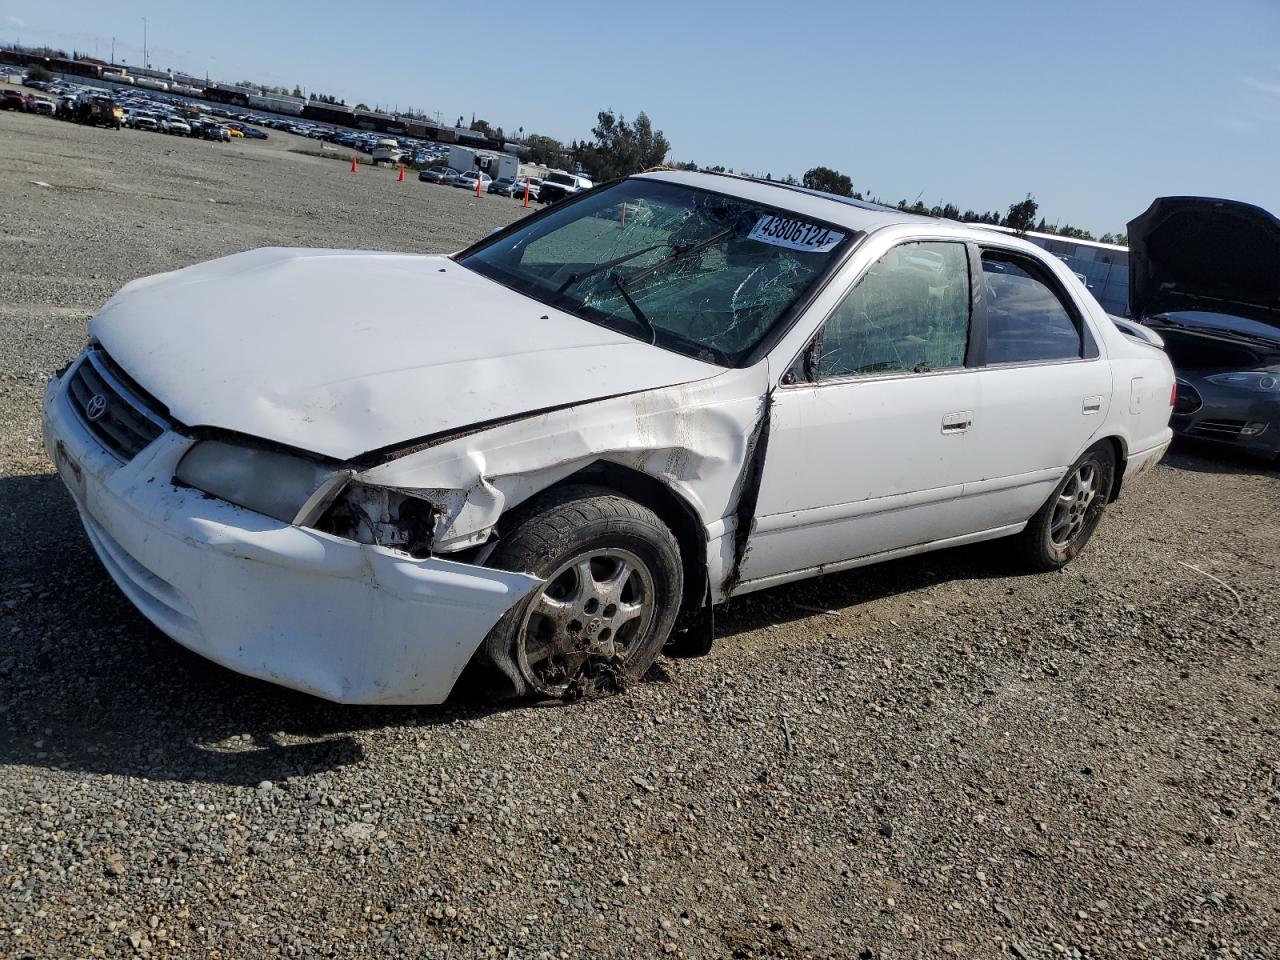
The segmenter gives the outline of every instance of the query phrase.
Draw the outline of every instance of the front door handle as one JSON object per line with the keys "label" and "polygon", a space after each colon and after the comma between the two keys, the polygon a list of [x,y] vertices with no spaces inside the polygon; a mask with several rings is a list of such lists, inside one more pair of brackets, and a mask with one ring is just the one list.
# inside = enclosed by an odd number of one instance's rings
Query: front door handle
{"label": "front door handle", "polygon": [[973,423],[973,411],[964,411],[947,414],[942,421],[942,434],[961,434],[967,432]]}

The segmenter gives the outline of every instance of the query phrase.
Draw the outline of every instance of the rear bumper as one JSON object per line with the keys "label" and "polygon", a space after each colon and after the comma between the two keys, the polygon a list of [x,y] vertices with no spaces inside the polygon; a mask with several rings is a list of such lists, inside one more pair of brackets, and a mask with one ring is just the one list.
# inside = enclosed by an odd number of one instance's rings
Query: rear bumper
{"label": "rear bumper", "polygon": [[1169,448],[1172,438],[1172,431],[1166,428],[1163,433],[1163,437],[1157,444],[1138,451],[1130,451],[1126,459],[1124,472],[1121,484],[1122,489],[1141,479],[1147,475],[1155,465],[1159,463]]}
{"label": "rear bumper", "polygon": [[44,444],[73,497],[90,541],[108,572],[130,601],[157,627],[184,646],[233,670],[338,702],[392,704],[441,703],[493,624],[539,582],[536,578],[439,559],[415,560],[399,553],[288,525],[171,483],[173,472],[192,440],[168,431],[123,466],[104,450],[83,425],[64,392],[63,380],[54,380],[46,392],[44,411]]}

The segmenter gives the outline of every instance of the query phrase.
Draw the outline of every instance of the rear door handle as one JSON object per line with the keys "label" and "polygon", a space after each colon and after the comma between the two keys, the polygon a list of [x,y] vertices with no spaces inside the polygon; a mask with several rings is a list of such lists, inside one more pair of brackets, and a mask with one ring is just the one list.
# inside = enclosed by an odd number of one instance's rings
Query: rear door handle
{"label": "rear door handle", "polygon": [[1082,414],[1087,415],[1097,413],[1101,411],[1103,402],[1103,397],[1100,395],[1085,397],[1082,402]]}
{"label": "rear door handle", "polygon": [[942,434],[959,434],[967,432],[973,423],[973,411],[963,411],[947,414],[942,421]]}

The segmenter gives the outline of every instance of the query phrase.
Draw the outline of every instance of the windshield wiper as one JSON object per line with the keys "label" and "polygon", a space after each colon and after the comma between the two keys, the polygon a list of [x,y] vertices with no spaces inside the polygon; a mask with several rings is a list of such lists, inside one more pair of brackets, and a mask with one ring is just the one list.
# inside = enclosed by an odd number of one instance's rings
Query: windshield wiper
{"label": "windshield wiper", "polygon": [[627,286],[652,274],[669,264],[703,249],[734,233],[734,227],[729,227],[701,241],[691,244],[676,247],[673,253],[657,261],[648,267],[631,274],[621,281],[623,285]]}
{"label": "windshield wiper", "polygon": [[588,269],[571,274],[555,291],[554,296],[560,296],[576,283],[609,270],[642,255],[664,247],[675,247],[674,253],[657,261],[649,267],[630,275],[621,281],[626,285],[650,275],[668,264],[705,248],[734,232],[734,228],[729,227],[697,243],[682,245],[676,245],[668,241],[648,246],[598,264]]}
{"label": "windshield wiper", "polygon": [[626,282],[615,270],[610,276],[610,280],[620,293],[635,317],[645,328],[649,336],[649,341],[652,346],[656,344],[657,331],[652,322],[632,297],[626,287]]}
{"label": "windshield wiper", "polygon": [[[668,242],[652,245],[599,264],[591,268],[570,275],[552,296],[557,298],[564,294],[569,287],[582,280],[606,271],[611,271],[609,278],[612,285],[617,289],[635,318],[645,329],[648,334],[650,344],[656,344],[657,329],[628,291],[629,285],[650,275],[669,264],[704,249],[733,233],[735,228],[729,227],[695,243],[678,246]],[[668,246],[675,246],[674,252],[649,266],[623,278],[614,268],[646,253]]]}
{"label": "windshield wiper", "polygon": [[590,277],[606,271],[654,250],[673,245],[669,242],[663,242],[639,249],[610,260],[598,264],[588,269],[573,273],[556,289],[554,296],[559,296],[566,292],[568,288],[581,281]]}

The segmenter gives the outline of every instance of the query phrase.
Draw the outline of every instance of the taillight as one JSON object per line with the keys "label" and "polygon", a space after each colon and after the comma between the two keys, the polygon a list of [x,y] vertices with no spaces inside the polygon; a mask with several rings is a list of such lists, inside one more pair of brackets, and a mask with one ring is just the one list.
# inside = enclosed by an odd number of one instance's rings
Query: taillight
{"label": "taillight", "polygon": [[1177,392],[1177,383],[1176,381],[1171,385],[1171,390],[1169,403],[1171,407],[1176,406]]}

